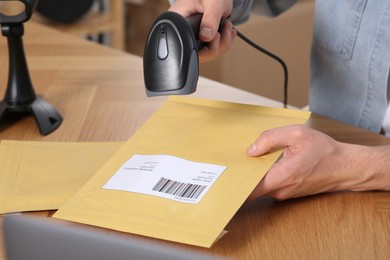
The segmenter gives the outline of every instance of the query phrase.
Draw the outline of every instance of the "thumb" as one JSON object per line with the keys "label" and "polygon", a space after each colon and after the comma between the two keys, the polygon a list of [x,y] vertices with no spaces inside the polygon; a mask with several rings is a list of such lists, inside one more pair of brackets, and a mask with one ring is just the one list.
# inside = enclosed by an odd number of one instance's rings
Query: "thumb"
{"label": "thumb", "polygon": [[292,139],[290,133],[290,126],[285,126],[287,127],[282,127],[264,131],[260,135],[247,149],[247,154],[250,156],[259,156],[291,145]]}
{"label": "thumb", "polygon": [[232,9],[232,1],[204,1],[204,11],[201,24],[200,32],[199,36],[201,40],[205,42],[209,42],[213,40],[217,32],[220,25],[221,20],[226,17],[231,13]]}

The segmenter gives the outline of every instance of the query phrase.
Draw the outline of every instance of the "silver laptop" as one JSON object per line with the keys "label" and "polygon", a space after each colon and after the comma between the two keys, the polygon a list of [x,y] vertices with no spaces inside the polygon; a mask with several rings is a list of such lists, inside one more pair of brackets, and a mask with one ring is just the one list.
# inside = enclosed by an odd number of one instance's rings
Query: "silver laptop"
{"label": "silver laptop", "polygon": [[5,215],[3,225],[4,237],[7,259],[12,260],[39,260],[54,259],[58,260],[67,259],[77,260],[78,259],[87,260],[92,259],[96,260],[103,259],[107,260],[132,259],[142,260],[145,259],[171,260],[178,259],[182,260],[189,259],[197,260],[204,259],[221,259],[223,258],[170,246],[156,243],[139,238],[130,237],[114,233],[109,231],[99,230],[72,224],[67,222],[46,218],[23,215]]}

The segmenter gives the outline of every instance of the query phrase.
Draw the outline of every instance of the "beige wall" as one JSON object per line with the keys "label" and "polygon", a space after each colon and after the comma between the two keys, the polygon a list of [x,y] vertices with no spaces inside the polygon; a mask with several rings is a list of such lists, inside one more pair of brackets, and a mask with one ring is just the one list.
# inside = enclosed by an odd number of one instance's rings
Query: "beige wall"
{"label": "beige wall", "polygon": [[[269,18],[252,15],[248,23],[237,27],[238,30],[253,41],[282,58],[288,66],[289,74],[289,104],[301,107],[307,105],[308,101],[309,69],[309,62],[312,28],[313,1],[302,1],[287,12],[276,18]],[[201,74],[205,76],[276,100],[283,101],[283,71],[280,64],[249,46],[240,39],[237,39],[231,51],[227,54],[217,60],[201,65]]]}
{"label": "beige wall", "polygon": [[[289,71],[289,104],[296,106],[307,106],[308,98],[309,70],[309,61],[312,24],[313,0],[302,0],[288,12],[276,18],[266,18],[253,15],[248,23],[239,26],[238,30],[257,43],[282,58],[287,64]],[[247,90],[279,101],[283,101],[283,72],[280,64],[237,39],[231,51],[222,57],[209,63],[201,64],[201,75],[221,82]],[[126,23],[127,27],[127,50],[138,55],[142,55],[146,37],[152,23],[157,16],[168,8],[167,0],[130,0],[127,7]]]}
{"label": "beige wall", "polygon": [[165,11],[169,8],[168,0],[127,0],[126,3],[125,17],[126,43],[127,46],[126,49],[128,52],[142,56],[146,39],[153,22],[158,16],[161,13]]}

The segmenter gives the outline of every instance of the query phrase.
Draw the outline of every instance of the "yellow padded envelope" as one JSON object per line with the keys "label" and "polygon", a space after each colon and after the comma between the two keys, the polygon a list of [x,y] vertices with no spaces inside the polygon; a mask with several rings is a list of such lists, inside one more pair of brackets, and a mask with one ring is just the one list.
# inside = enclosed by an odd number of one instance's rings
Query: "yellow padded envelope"
{"label": "yellow padded envelope", "polygon": [[13,141],[3,140],[0,144],[0,213],[57,209],[77,192],[118,149],[124,143],[114,142],[101,143],[85,142],[43,142],[21,141]]}
{"label": "yellow padded envelope", "polygon": [[[78,193],[58,210],[54,217],[162,239],[206,247],[211,247],[229,221],[279,156],[281,151],[256,158],[246,156],[246,149],[258,136],[264,130],[290,124],[303,124],[309,116],[309,112],[273,108],[176,96],[168,99],[163,105],[119,150]],[[226,166],[226,169],[204,196],[198,204],[191,204],[133,192],[101,189],[107,182],[127,160],[135,154],[148,155],[170,155],[196,162]]]}

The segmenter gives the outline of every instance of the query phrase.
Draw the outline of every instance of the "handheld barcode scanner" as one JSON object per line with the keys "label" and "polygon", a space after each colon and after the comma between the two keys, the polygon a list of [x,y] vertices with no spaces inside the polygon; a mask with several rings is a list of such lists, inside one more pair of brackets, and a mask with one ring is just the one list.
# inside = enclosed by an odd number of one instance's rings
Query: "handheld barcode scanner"
{"label": "handheld barcode scanner", "polygon": [[[183,17],[177,13],[168,11],[161,14],[155,21],[149,33],[146,44],[143,58],[144,74],[144,79],[147,97],[166,95],[181,95],[190,94],[196,91],[197,83],[199,76],[199,67],[198,50],[206,44],[198,39],[202,14],[197,14],[187,18]],[[286,109],[288,102],[288,73],[287,66],[283,60],[269,51],[258,45],[236,30],[239,38],[257,50],[273,59],[282,65],[284,76],[284,106]],[[221,22],[220,29],[223,23]]]}
{"label": "handheld barcode scanner", "polygon": [[155,21],[149,33],[145,47],[143,60],[144,72],[144,79],[147,97],[166,95],[181,95],[190,94],[196,91],[197,83],[199,76],[199,69],[198,50],[205,44],[198,39],[199,30],[202,14],[194,15],[188,18],[184,18],[178,13],[168,11],[161,14]]}

